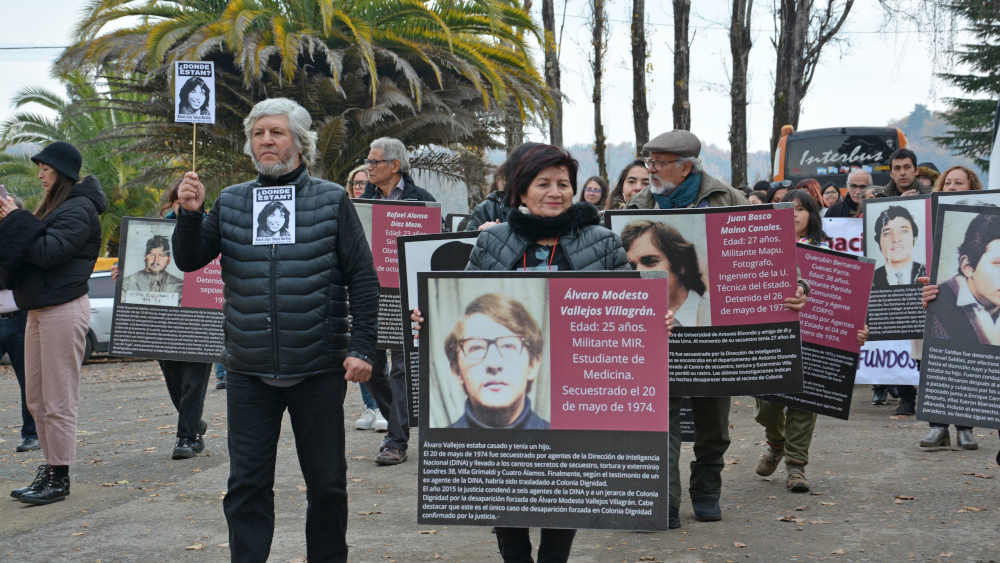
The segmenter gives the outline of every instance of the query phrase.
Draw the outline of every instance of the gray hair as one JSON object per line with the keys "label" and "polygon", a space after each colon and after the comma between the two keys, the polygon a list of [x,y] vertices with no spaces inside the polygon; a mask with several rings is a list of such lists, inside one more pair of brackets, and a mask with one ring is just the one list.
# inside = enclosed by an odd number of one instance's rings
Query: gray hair
{"label": "gray hair", "polygon": [[856,175],[862,174],[868,177],[866,184],[869,186],[871,186],[873,182],[873,178],[872,174],[860,168],[854,168],[847,176],[847,184],[850,184],[850,178]]}
{"label": "gray hair", "polygon": [[704,165],[700,158],[694,157],[681,157],[677,159],[680,162],[688,162],[692,164],[692,168],[690,173],[700,173],[704,171]]}
{"label": "gray hair", "polygon": [[377,149],[381,150],[384,159],[389,161],[397,159],[400,163],[400,173],[409,173],[410,167],[408,159],[406,147],[400,140],[389,137],[382,137],[371,142],[370,149]]}
{"label": "gray hair", "polygon": [[244,130],[246,139],[244,147],[244,153],[254,159],[251,144],[251,134],[253,127],[258,119],[267,116],[285,115],[288,119],[290,128],[293,134],[293,140],[296,147],[300,152],[302,161],[307,165],[311,165],[315,162],[316,154],[317,133],[310,130],[312,120],[307,110],[293,100],[286,98],[268,98],[257,103],[244,120]]}

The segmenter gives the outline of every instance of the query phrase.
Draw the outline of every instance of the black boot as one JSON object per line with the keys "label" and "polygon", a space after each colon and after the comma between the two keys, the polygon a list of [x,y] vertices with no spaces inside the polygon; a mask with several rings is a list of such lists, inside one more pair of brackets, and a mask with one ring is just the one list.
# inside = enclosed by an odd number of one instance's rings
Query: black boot
{"label": "black boot", "polygon": [[49,472],[49,465],[45,464],[40,464],[36,470],[36,473],[33,480],[30,485],[21,488],[15,489],[10,492],[10,496],[16,499],[20,499],[25,493],[36,491],[41,489],[48,478]]}
{"label": "black boot", "polygon": [[191,440],[187,437],[179,437],[171,456],[175,460],[193,458],[196,454],[192,446]]}
{"label": "black boot", "polygon": [[38,490],[26,493],[20,498],[21,502],[36,505],[43,505],[63,500],[69,495],[70,489],[70,481],[68,473],[68,466],[50,466],[50,471],[47,479],[43,486]]}

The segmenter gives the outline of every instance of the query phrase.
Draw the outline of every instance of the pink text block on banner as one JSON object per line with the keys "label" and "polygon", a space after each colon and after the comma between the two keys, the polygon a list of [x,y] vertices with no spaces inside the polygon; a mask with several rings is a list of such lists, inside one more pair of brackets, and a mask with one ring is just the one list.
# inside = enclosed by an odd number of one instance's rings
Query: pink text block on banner
{"label": "pink text block on banner", "polygon": [[663,319],[667,309],[667,279],[553,279],[549,280],[549,298],[551,329],[552,429],[569,430],[668,431],[667,337]]}
{"label": "pink text block on banner", "polygon": [[779,209],[724,213],[711,213],[706,215],[706,228],[712,313],[712,324],[722,326],[791,322],[798,320],[797,313],[787,310],[783,304],[784,299],[795,295],[797,283],[795,239],[792,208]]}
{"label": "pink text block on banner", "polygon": [[400,236],[439,233],[441,229],[441,208],[428,206],[386,205],[372,205],[372,249],[373,259],[380,286],[386,288],[399,288],[399,269],[396,238]]}
{"label": "pink text block on banner", "polygon": [[223,284],[221,277],[220,259],[217,257],[208,264],[195,272],[184,273],[182,294],[180,306],[185,307],[222,310],[224,301]]}
{"label": "pink text block on banner", "polygon": [[797,253],[802,277],[809,283],[811,290],[810,296],[800,315],[801,341],[821,346],[834,348],[853,353],[860,353],[860,347],[857,342],[857,331],[864,326],[868,299],[875,267],[872,263],[841,257],[815,250],[799,247]]}

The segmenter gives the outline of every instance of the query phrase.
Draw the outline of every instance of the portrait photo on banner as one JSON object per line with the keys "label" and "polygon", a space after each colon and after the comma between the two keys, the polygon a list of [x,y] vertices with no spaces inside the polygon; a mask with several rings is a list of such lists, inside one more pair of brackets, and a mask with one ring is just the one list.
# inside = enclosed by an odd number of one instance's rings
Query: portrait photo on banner
{"label": "portrait photo on banner", "polygon": [[430,428],[459,428],[502,429],[513,427],[530,430],[546,430],[551,420],[550,357],[548,300],[548,282],[544,279],[500,279],[441,278],[430,280],[427,294],[429,326],[428,423]]}
{"label": "portrait photo on banner", "polygon": [[671,308],[675,310],[676,325],[682,327],[706,327],[712,325],[711,308],[711,296],[705,214],[690,214],[656,215],[612,215],[612,230],[620,236],[629,259],[637,270],[658,270],[667,271],[671,298]]}
{"label": "portrait photo on banner", "polygon": [[202,61],[176,61],[174,70],[175,122],[211,124],[215,122],[215,111],[216,107],[215,98],[214,63]]}
{"label": "portrait photo on banner", "polygon": [[183,274],[174,263],[172,257],[172,240],[173,224],[165,222],[150,222],[133,219],[128,222],[125,240],[125,248],[121,249],[122,262],[120,268],[122,276],[122,286],[121,301],[126,304],[151,305],[175,307],[180,306],[183,288]]}
{"label": "portrait photo on banner", "polygon": [[915,286],[917,277],[926,276],[928,271],[927,237],[930,233],[927,218],[927,198],[871,200],[865,201],[865,255],[874,260],[876,267],[872,286],[878,290],[894,286]]}
{"label": "portrait photo on banner", "polygon": [[944,340],[954,340],[991,346],[1000,346],[1000,327],[998,315],[1000,311],[1000,209],[991,206],[990,212],[981,212],[982,208],[944,205],[939,208],[941,229],[939,249],[935,266],[936,281],[940,291],[932,306],[928,309],[926,330],[928,337]]}

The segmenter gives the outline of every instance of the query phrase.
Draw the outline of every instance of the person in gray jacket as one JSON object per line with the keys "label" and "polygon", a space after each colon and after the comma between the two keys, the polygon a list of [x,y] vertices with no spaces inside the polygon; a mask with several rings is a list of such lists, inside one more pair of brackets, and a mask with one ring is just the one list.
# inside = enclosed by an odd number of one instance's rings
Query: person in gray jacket
{"label": "person in gray jacket", "polygon": [[[309,175],[306,166],[316,158],[316,137],[308,111],[290,99],[280,98],[259,101],[244,122],[247,139],[245,149],[259,171],[258,179],[225,188],[208,215],[202,214],[206,190],[195,172],[187,172],[177,192],[181,206],[173,235],[174,257],[181,271],[196,271],[220,254],[225,295],[224,316],[230,473],[223,505],[229,528],[229,549],[233,561],[264,561],[268,558],[274,527],[274,476],[277,447],[284,410],[289,410],[299,461],[308,492],[306,520],[307,558],[311,561],[347,561],[347,499],[343,409],[346,381],[361,382],[370,379],[376,339],[378,281],[361,223],[345,188]],[[295,243],[253,245],[253,205],[255,197],[275,186],[294,187]]]}

